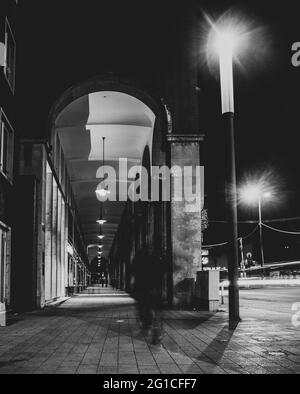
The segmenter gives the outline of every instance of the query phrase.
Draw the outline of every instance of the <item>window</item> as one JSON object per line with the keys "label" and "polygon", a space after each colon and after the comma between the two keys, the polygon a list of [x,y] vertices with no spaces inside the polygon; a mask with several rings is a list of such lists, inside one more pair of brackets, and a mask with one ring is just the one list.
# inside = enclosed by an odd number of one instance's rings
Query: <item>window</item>
{"label": "window", "polygon": [[4,73],[8,82],[9,86],[14,94],[15,86],[15,76],[16,54],[16,43],[9,23],[7,18],[6,17],[5,32],[5,46],[6,50],[5,54],[5,58]]}
{"label": "window", "polygon": [[14,133],[12,128],[3,111],[0,109],[0,170],[7,178],[11,183],[13,179],[13,165],[14,137]]}

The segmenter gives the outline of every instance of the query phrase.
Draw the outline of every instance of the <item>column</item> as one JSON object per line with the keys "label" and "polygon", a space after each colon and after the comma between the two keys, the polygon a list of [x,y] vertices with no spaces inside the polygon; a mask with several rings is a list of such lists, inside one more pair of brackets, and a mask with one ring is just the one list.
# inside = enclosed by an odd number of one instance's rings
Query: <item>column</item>
{"label": "column", "polygon": [[46,193],[47,185],[46,181],[47,177],[46,170],[46,156],[43,146],[37,145],[36,150],[39,154],[39,159],[38,163],[41,169],[40,174],[41,178],[37,185],[37,200],[36,204],[37,212],[36,211],[37,219],[36,228],[37,236],[36,243],[37,241],[36,250],[36,275],[37,279],[36,294],[36,308],[43,308],[45,304],[45,229],[45,225]]}
{"label": "column", "polygon": [[61,258],[62,240],[62,230],[61,232],[62,226],[62,196],[60,191],[58,189],[58,198],[57,219],[57,297],[61,297],[62,296],[61,292],[62,274],[62,268],[61,264],[62,262]]}
{"label": "column", "polygon": [[58,187],[56,182],[53,178],[53,183],[52,206],[52,257],[51,261],[52,271],[52,276],[51,281],[52,279],[51,288],[51,299],[53,299],[57,297],[57,220],[58,198]]}
{"label": "column", "polygon": [[[171,213],[170,217],[171,223],[172,272],[173,286],[173,305],[180,307],[190,306],[192,302],[197,271],[201,268],[201,196],[197,196],[194,202],[188,202],[184,197],[184,185],[191,185],[194,189],[196,181],[196,174],[195,167],[200,165],[200,144],[203,140],[203,136],[197,135],[173,135],[171,134],[167,136],[169,144],[169,161],[171,166],[177,166],[181,169],[183,175],[185,166],[190,166],[194,167],[194,171],[193,176],[187,177],[184,181],[180,174],[175,175],[171,177],[171,202],[170,207]],[[176,196],[174,192],[174,185],[180,182],[180,177],[182,178],[183,196],[182,201],[176,201]]]}
{"label": "column", "polygon": [[65,219],[65,223],[64,242],[64,252],[65,276],[65,287],[72,285],[71,283],[70,285],[69,278],[70,274],[68,249],[67,250],[68,242],[68,210],[66,202],[64,206],[65,208],[64,213]]}
{"label": "column", "polygon": [[52,276],[52,203],[53,199],[52,195],[53,191],[53,176],[48,167],[47,166],[46,191],[46,202],[45,225],[45,300],[47,301],[51,299],[52,289],[51,290]]}
{"label": "column", "polygon": [[61,223],[61,242],[60,240],[61,246],[61,284],[60,293],[61,297],[65,297],[65,288],[66,286],[65,281],[66,275],[65,264],[66,266],[65,259],[66,246],[65,239],[65,203],[63,199],[62,198]]}

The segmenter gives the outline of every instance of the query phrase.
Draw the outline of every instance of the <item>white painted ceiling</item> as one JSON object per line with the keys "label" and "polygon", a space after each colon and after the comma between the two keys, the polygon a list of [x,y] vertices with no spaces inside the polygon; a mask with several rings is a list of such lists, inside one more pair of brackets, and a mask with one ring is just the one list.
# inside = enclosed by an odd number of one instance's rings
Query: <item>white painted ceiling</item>
{"label": "white painted ceiling", "polygon": [[[96,237],[99,233],[99,226],[96,222],[100,214],[100,203],[97,199],[95,191],[100,181],[96,178],[97,171],[102,165],[102,137],[106,137],[105,144],[105,165],[112,165],[118,173],[119,158],[126,158],[128,162],[128,168],[141,163],[144,150],[147,145],[152,153],[152,144],[155,115],[144,103],[132,96],[120,92],[102,91],[79,98],[66,107],[58,117],[55,126],[63,149],[84,234],[87,245],[97,245],[100,240]],[[102,230],[105,237],[102,242],[103,246],[104,256],[108,255],[114,239],[125,206],[124,202],[108,202],[103,203],[104,216],[108,223],[103,225]],[[98,247],[89,247],[89,254],[90,260],[97,255]]]}

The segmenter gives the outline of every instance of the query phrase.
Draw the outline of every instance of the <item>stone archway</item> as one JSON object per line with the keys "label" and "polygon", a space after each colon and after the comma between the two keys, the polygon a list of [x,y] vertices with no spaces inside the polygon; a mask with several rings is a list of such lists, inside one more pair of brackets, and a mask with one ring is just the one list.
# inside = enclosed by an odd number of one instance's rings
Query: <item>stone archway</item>
{"label": "stone archway", "polygon": [[[117,148],[117,140],[114,136],[114,148],[110,142],[112,134],[116,134],[116,129],[119,128],[119,137],[122,131],[132,135],[132,144],[137,144],[140,152],[140,164],[146,165],[149,170],[152,163],[159,165],[165,164],[166,158],[162,148],[164,136],[168,129],[165,107],[162,101],[154,99],[135,84],[128,81],[121,81],[116,77],[108,76],[93,79],[68,89],[57,101],[51,110],[48,122],[50,133],[49,137],[54,149],[57,134],[59,138],[61,147],[65,154],[66,161],[71,173],[72,186],[79,202],[79,215],[83,224],[83,229],[88,246],[95,244],[90,250],[92,259],[97,250],[96,208],[90,209],[96,201],[92,201],[92,189],[88,191],[90,197],[82,196],[84,187],[75,185],[77,181],[84,182],[82,178],[78,180],[72,174],[78,174],[84,169],[82,176],[87,175],[89,167],[101,159],[101,138],[104,134],[103,129],[110,116],[110,130],[105,130],[108,145],[106,160],[111,161],[125,154],[124,147],[127,143],[127,153],[129,152],[128,141],[122,137]],[[116,237],[124,213],[125,205],[114,203],[117,211],[118,221],[112,215],[108,223],[104,225],[103,234],[109,239],[103,241],[105,257],[110,260],[110,251]],[[141,230],[146,242],[149,237],[149,215],[145,215]],[[134,131],[136,127],[141,129],[149,137],[138,140],[138,132]],[[117,108],[115,112],[104,103],[104,98]],[[132,145],[130,151],[135,161],[139,160],[138,156],[134,156]],[[78,165],[79,160],[86,161],[86,165]],[[109,218],[110,208],[105,208]],[[114,206],[108,202],[105,207]],[[100,110],[104,104],[106,110]],[[117,271],[122,273],[122,266]],[[123,127],[126,121],[127,130]],[[152,127],[152,131],[144,131]],[[78,164],[71,164],[72,160]],[[52,154],[52,160],[56,161]]]}

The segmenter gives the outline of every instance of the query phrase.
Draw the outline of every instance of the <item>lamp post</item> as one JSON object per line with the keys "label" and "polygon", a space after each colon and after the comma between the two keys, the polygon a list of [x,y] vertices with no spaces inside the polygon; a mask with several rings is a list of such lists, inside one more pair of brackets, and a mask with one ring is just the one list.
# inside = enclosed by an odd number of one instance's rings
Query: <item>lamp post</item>
{"label": "lamp post", "polygon": [[258,202],[259,201],[258,205],[259,207],[259,222],[260,236],[260,240],[261,258],[261,266],[264,267],[265,263],[264,251],[263,244],[263,231],[262,212],[262,198],[268,199],[271,198],[272,194],[271,192],[266,192],[261,194],[260,194],[259,198]]}
{"label": "lamp post", "polygon": [[215,43],[219,62],[221,93],[222,115],[223,128],[226,138],[226,205],[229,227],[228,267],[229,291],[229,318],[230,322],[236,322],[240,321],[239,306],[238,269],[238,244],[237,211],[236,163],[235,154],[234,119],[234,98],[233,75],[233,54],[236,38],[233,32],[223,27],[219,29],[216,24],[214,27]]}
{"label": "lamp post", "polygon": [[[251,23],[247,22],[243,15],[233,14],[230,8],[214,22],[207,14],[204,15],[210,27],[210,31],[208,37],[208,44],[206,48],[208,62],[217,56],[220,75],[222,114],[223,127],[226,139],[226,155],[227,161],[226,168],[227,208],[229,228],[229,260],[228,265],[229,287],[229,315],[230,321],[240,321],[239,310],[238,268],[239,265],[238,256],[237,196],[236,177],[235,143],[234,128],[234,113],[235,115],[234,100],[233,61],[237,59],[239,64],[246,50],[260,49],[261,41],[261,37],[257,37],[255,42],[253,39],[259,30]],[[255,43],[260,42],[259,47]]]}
{"label": "lamp post", "polygon": [[260,242],[261,260],[261,266],[264,267],[264,262],[265,264],[264,257],[263,241],[263,237],[262,220],[262,204],[261,195],[259,195],[258,202],[259,220],[259,232]]}
{"label": "lamp post", "polygon": [[[110,191],[108,190],[108,186],[104,188],[97,188],[95,192],[97,196],[98,199],[102,202],[106,200],[110,194]],[[106,137],[102,137],[103,145],[102,165],[103,174],[103,178],[104,180],[105,162],[105,143]]]}
{"label": "lamp post", "polygon": [[263,243],[263,232],[262,209],[262,203],[263,199],[269,199],[272,197],[272,193],[269,191],[265,191],[266,186],[258,184],[260,183],[255,184],[250,183],[245,185],[241,189],[241,198],[242,202],[250,204],[256,204],[257,202],[258,208],[258,215],[259,223],[258,221],[259,229],[260,248],[261,260],[261,266],[264,267],[265,263]]}

